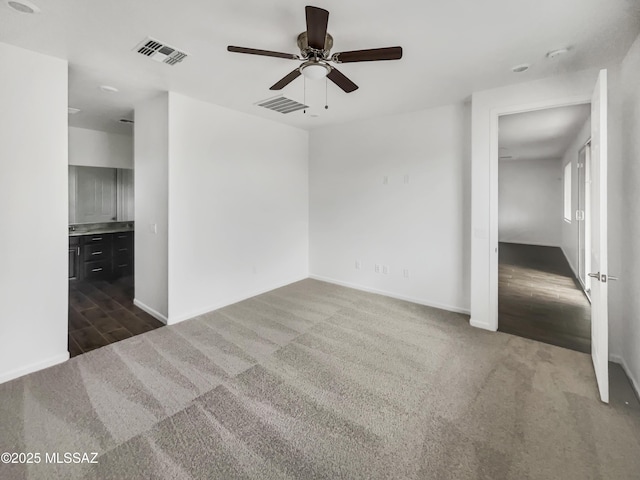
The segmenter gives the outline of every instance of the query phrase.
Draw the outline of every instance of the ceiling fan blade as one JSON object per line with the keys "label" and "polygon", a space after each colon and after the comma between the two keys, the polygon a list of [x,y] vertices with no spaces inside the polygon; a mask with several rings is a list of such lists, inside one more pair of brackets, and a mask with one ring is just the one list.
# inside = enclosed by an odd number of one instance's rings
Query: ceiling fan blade
{"label": "ceiling fan blade", "polygon": [[310,6],[306,6],[305,10],[306,12],[307,34],[308,46],[317,50],[324,50],[328,23],[329,11],[316,7]]}
{"label": "ceiling fan blade", "polygon": [[338,63],[343,63],[388,60],[396,60],[402,58],[402,47],[397,46],[395,47],[391,47],[372,49],[359,50],[336,53],[331,58]]}
{"label": "ceiling fan blade", "polygon": [[270,90],[280,90],[290,83],[299,76],[301,75],[301,73],[299,69],[295,69],[295,70],[291,72],[280,80],[270,87]]}
{"label": "ceiling fan blade", "polygon": [[298,59],[297,55],[293,54],[271,51],[249,48],[233,46],[228,46],[227,49],[229,52],[249,54],[264,56],[268,56],[280,58],[291,59]]}
{"label": "ceiling fan blade", "polygon": [[354,91],[359,88],[359,87],[343,74],[335,68],[333,66],[327,77],[334,83],[347,93],[350,93]]}

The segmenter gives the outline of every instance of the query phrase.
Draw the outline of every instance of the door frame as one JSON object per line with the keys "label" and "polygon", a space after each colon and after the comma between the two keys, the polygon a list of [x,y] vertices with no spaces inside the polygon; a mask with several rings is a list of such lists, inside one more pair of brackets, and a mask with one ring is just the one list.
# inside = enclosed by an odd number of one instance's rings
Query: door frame
{"label": "door frame", "polygon": [[498,222],[499,203],[498,205],[499,134],[498,129],[500,116],[542,110],[552,108],[587,104],[591,104],[591,95],[560,98],[525,104],[514,105],[492,109],[490,113],[490,140],[489,144],[490,150],[489,175],[489,239],[487,252],[489,259],[489,316],[488,320],[490,329],[496,331],[498,327],[498,271],[499,267],[498,250],[499,241]]}
{"label": "door frame", "polygon": [[[591,236],[590,221],[589,216],[591,215],[590,208],[591,195],[590,188],[590,182],[591,168],[590,164],[591,158],[591,137],[584,143],[578,153],[579,157],[584,150],[584,164],[582,170],[584,170],[584,182],[580,183],[580,173],[578,176],[578,212],[580,209],[580,192],[583,191],[584,199],[584,208],[581,220],[584,226],[584,237],[579,224],[578,229],[578,279],[587,298],[591,303],[590,294],[590,278],[587,274],[590,270],[590,258]],[[581,255],[581,247],[583,251]],[[581,275],[584,274],[584,279]]]}

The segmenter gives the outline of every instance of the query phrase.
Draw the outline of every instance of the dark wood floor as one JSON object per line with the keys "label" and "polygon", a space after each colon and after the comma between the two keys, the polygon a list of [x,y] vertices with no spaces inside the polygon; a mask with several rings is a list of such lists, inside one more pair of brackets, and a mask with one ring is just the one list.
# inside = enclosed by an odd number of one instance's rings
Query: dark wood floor
{"label": "dark wood floor", "polygon": [[570,267],[560,248],[504,243],[499,244],[499,331],[587,353],[591,352],[590,303],[576,280]]}
{"label": "dark wood floor", "polygon": [[81,281],[73,281],[69,283],[69,336],[68,340],[70,357],[75,356],[95,349],[160,327],[165,325],[133,304],[133,277],[126,277],[112,282],[102,281],[87,282]]}

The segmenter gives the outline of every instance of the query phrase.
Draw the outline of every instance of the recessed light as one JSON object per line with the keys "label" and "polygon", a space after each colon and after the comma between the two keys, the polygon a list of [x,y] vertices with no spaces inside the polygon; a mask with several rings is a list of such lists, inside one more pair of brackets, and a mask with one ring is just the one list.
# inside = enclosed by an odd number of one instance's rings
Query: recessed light
{"label": "recessed light", "polygon": [[68,108],[68,114],[72,115],[75,114],[79,113],[81,110],[77,108],[69,107]]}
{"label": "recessed light", "polygon": [[549,51],[546,55],[547,58],[551,59],[567,53],[570,50],[567,48],[562,48],[551,51]]}
{"label": "recessed light", "polygon": [[316,118],[320,116],[316,114],[310,114],[310,117]]}
{"label": "recessed light", "polygon": [[521,73],[527,71],[530,67],[530,65],[528,64],[522,64],[512,68],[512,72],[517,73]]}
{"label": "recessed light", "polygon": [[39,7],[32,3],[27,0],[22,0],[18,1],[14,0],[8,0],[7,5],[12,9],[21,13],[30,14],[38,13],[41,11]]}
{"label": "recessed light", "polygon": [[120,91],[115,87],[107,85],[103,85],[99,87],[101,91],[108,93],[116,93]]}

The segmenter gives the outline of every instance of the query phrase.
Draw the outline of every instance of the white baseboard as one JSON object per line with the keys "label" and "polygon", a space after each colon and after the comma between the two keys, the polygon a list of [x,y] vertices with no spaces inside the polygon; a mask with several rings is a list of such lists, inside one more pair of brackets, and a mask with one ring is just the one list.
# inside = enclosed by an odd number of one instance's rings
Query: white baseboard
{"label": "white baseboard", "polygon": [[469,315],[470,313],[469,309],[461,308],[429,301],[422,299],[400,295],[394,293],[365,286],[342,281],[326,277],[310,274],[309,278],[358,290],[381,295],[418,304],[426,306],[463,314]]}
{"label": "white baseboard", "polygon": [[133,303],[142,310],[149,314],[166,325],[168,321],[167,317],[158,312],[137,299],[133,299]]}
{"label": "white baseboard", "polygon": [[485,322],[478,321],[473,318],[470,318],[470,325],[476,328],[478,328],[494,332],[497,331],[497,327],[492,326]]}
{"label": "white baseboard", "polygon": [[48,359],[0,374],[0,384],[14,379],[67,361],[70,357],[68,352],[57,355]]}
{"label": "white baseboard", "polygon": [[308,278],[306,275],[304,276],[295,278],[280,284],[263,289],[260,289],[237,296],[218,303],[197,310],[189,313],[178,316],[170,316],[168,325],[173,325],[181,322],[225,307],[274,290]]}
{"label": "white baseboard", "polygon": [[564,248],[562,247],[560,247],[563,254],[573,273],[575,278],[578,279],[580,279],[579,278],[578,274]]}
{"label": "white baseboard", "polygon": [[531,242],[517,241],[499,240],[499,243],[503,243],[519,245],[528,245],[545,247],[560,248],[561,248],[561,245],[544,243],[538,242]]}
{"label": "white baseboard", "polygon": [[637,397],[640,399],[640,383],[632,374],[630,370],[623,357],[618,355],[610,354],[609,357],[609,361],[620,364],[629,379]]}

